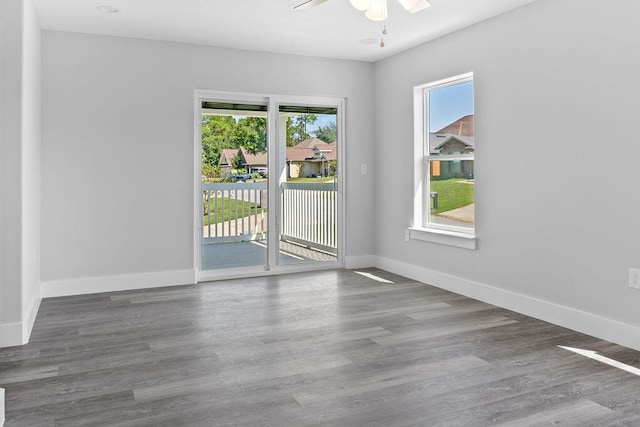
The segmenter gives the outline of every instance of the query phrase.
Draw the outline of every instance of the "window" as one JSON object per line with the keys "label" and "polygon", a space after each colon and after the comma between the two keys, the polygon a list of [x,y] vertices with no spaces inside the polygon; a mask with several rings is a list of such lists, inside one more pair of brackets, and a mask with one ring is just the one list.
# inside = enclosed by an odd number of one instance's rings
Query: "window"
{"label": "window", "polygon": [[410,229],[411,238],[432,241],[475,249],[475,202],[474,191],[475,183],[474,160],[475,152],[474,123],[473,74],[470,73],[414,87],[415,155],[415,176],[414,225]]}

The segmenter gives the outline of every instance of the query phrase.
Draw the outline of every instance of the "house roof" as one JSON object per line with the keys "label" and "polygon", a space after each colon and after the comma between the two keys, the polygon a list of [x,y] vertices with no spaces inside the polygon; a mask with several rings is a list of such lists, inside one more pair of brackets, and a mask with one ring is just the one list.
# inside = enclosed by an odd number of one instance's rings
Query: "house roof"
{"label": "house roof", "polygon": [[[327,151],[321,151],[317,149],[318,143],[314,143],[313,147],[286,147],[286,161],[318,161],[335,160],[337,150],[335,144],[326,144],[319,140],[314,138],[316,141],[320,141],[322,145]],[[268,157],[266,152],[251,153],[242,145],[239,149],[223,149],[219,164],[222,164],[222,160],[226,159],[227,164],[231,165],[233,160],[240,150],[247,166],[259,166],[266,166]]]}
{"label": "house roof", "polygon": [[240,149],[244,158],[246,165],[253,166],[267,166],[267,152],[259,152],[254,154],[247,151],[246,148],[241,146]]}
{"label": "house roof", "polygon": [[295,145],[295,148],[312,148],[315,146],[317,146],[319,150],[323,151],[327,151],[331,150],[330,144],[328,144],[320,139],[316,138],[311,138],[303,141]]}
{"label": "house roof", "polygon": [[286,157],[287,161],[299,161],[312,160],[314,157],[314,153],[313,149],[309,148],[302,148],[297,146],[295,147],[286,147]]}
{"label": "house roof", "polygon": [[309,148],[287,147],[286,151],[287,161],[308,161],[317,162],[331,160],[335,160],[337,151],[335,146],[327,145],[329,147],[331,147],[331,150],[326,152],[321,152],[316,150],[316,146],[313,148]]}
{"label": "house roof", "polygon": [[237,154],[238,150],[236,149],[223,149],[221,155],[221,157],[219,161],[219,165],[225,164],[230,165],[231,165],[233,160]]}
{"label": "house roof", "polygon": [[333,144],[329,144],[330,147],[332,147],[331,151],[322,153],[327,160],[336,160],[337,156],[337,148],[335,145],[335,141]]}
{"label": "house roof", "polygon": [[435,132],[437,134],[451,134],[461,136],[467,136],[474,137],[474,115],[468,115],[462,117],[454,122]]}
{"label": "house roof", "polygon": [[313,147],[316,148],[318,151],[323,152],[329,152],[335,149],[335,146],[333,146],[330,144],[317,144]]}
{"label": "house roof", "polygon": [[474,138],[471,136],[462,136],[450,134],[442,133],[431,133],[429,136],[429,143],[430,153],[435,153],[439,150],[447,143],[453,140],[461,141],[466,147],[474,148]]}

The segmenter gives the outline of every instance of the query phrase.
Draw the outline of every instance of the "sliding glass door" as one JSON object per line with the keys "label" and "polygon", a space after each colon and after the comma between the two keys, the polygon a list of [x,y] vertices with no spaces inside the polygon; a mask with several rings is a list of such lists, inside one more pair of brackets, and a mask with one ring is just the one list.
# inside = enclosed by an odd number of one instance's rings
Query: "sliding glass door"
{"label": "sliding glass door", "polygon": [[233,95],[218,96],[214,91],[197,96],[197,167],[200,173],[196,180],[198,239],[195,255],[200,279],[273,271],[311,268],[315,265],[342,266],[342,182],[341,155],[343,140],[342,99],[322,99],[268,97]]}
{"label": "sliding glass door", "polygon": [[338,147],[337,108],[332,106],[294,105],[278,105],[279,123],[285,129],[278,134],[279,152],[284,154],[284,173],[279,177],[278,188],[280,196],[279,201],[280,222],[278,243],[280,248],[278,260],[280,264],[335,262],[338,258]]}
{"label": "sliding glass door", "polygon": [[268,225],[268,155],[267,132],[267,105],[263,103],[242,103],[202,101],[201,139],[202,211],[201,270],[225,269],[267,265]]}

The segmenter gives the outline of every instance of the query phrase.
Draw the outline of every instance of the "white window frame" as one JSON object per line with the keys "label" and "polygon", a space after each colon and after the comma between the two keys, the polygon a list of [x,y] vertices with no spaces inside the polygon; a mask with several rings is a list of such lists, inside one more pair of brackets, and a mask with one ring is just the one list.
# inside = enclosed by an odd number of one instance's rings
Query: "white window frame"
{"label": "white window frame", "polygon": [[430,208],[430,160],[467,160],[471,158],[475,159],[475,155],[463,154],[431,156],[429,145],[429,95],[431,91],[467,82],[473,80],[473,73],[471,72],[414,87],[414,204],[413,225],[409,227],[406,237],[412,240],[419,240],[476,250],[475,222],[473,228],[459,227],[429,222]]}

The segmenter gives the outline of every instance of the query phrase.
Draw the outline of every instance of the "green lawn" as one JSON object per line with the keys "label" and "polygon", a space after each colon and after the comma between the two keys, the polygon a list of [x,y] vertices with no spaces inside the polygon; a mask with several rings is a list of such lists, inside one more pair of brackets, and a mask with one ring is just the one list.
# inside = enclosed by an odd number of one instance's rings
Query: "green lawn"
{"label": "green lawn", "polygon": [[313,182],[317,183],[328,182],[333,182],[335,177],[334,176],[330,176],[328,177],[316,178],[312,177],[308,178],[289,178],[288,177],[287,182]]}
{"label": "green lawn", "polygon": [[474,203],[474,184],[468,183],[466,179],[453,178],[455,179],[439,180],[432,180],[430,190],[438,193],[438,209],[433,209],[433,201],[431,201],[432,213],[435,214],[451,210]]}
{"label": "green lawn", "polygon": [[[249,215],[249,209],[251,209],[251,214],[255,213],[255,208],[256,204],[251,202],[241,201],[230,198],[218,198],[215,204],[212,200],[211,211],[211,224],[216,223],[216,210],[218,213],[218,218],[217,222],[221,222],[236,219],[236,207],[237,205],[238,218]],[[205,226],[209,224],[209,218],[206,214],[203,218],[203,225]],[[244,208],[244,216],[243,213],[243,206]]]}

